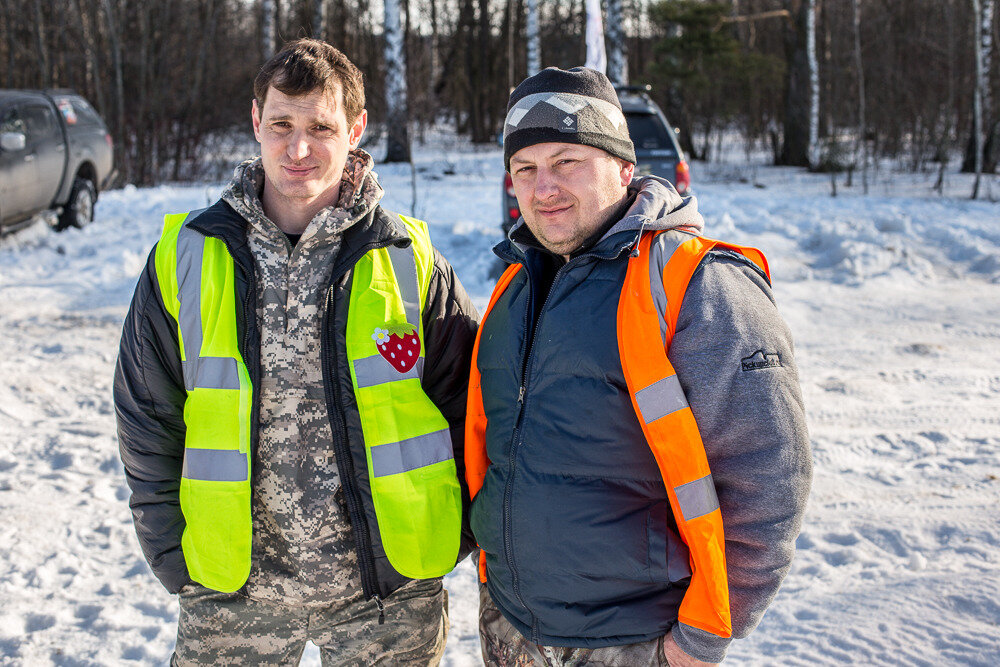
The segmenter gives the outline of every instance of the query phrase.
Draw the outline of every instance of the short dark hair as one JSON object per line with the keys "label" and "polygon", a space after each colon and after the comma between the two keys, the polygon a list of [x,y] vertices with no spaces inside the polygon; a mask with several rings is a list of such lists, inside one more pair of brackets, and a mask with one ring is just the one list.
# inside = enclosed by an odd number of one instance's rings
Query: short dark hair
{"label": "short dark hair", "polygon": [[365,107],[365,98],[362,73],[341,51],[324,41],[306,38],[288,42],[280,52],[265,62],[254,81],[254,94],[259,107],[263,107],[268,89],[272,86],[284,94],[292,96],[306,95],[320,88],[330,95],[334,95],[339,83],[347,122],[352,123]]}

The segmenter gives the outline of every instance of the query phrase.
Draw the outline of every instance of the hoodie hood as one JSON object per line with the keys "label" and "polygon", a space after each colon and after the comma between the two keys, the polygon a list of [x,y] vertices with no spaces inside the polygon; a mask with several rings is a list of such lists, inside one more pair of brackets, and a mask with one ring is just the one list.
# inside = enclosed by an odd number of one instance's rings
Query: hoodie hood
{"label": "hoodie hood", "polygon": [[[612,236],[629,231],[635,232],[632,245],[638,242],[641,232],[677,229],[700,235],[704,227],[704,220],[698,210],[696,197],[692,196],[682,197],[669,181],[655,176],[645,176],[633,179],[627,190],[627,196],[631,203],[620,218],[591,247],[598,247]],[[508,243],[512,245],[522,254],[530,247],[544,249],[527,226],[522,215],[511,229],[506,240],[497,245],[495,252]]]}
{"label": "hoodie hood", "polygon": [[[302,236],[302,242],[314,236],[321,238],[340,233],[370,213],[381,200],[384,192],[374,171],[374,161],[370,154],[360,148],[349,152],[343,173],[337,203],[321,209],[310,222]],[[261,158],[258,156],[245,161],[236,167],[231,182],[222,195],[223,200],[266,237],[277,239],[284,243],[283,234],[264,212],[260,198],[263,191],[264,173]]]}

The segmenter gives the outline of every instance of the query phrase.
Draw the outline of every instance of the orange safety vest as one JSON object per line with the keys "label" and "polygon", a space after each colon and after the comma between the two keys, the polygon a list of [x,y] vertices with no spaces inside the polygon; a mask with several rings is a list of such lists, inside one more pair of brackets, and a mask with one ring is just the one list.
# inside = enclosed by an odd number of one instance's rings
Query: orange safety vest
{"label": "orange safety vest", "polygon": [[[735,251],[753,261],[770,279],[768,264],[761,251],[696,236],[678,243],[662,270],[662,292],[650,276],[650,247],[660,232],[644,232],[629,262],[619,302],[617,321],[617,337],[624,374],[635,411],[664,481],[678,531],[690,552],[691,579],[678,613],[678,621],[721,637],[731,637],[731,621],[723,523],[705,449],[694,417],[667,356],[684,295],[691,278],[706,253],[714,249]],[[477,364],[480,337],[491,310],[522,266],[514,263],[499,279],[480,325],[473,352],[465,436],[465,467],[470,494],[473,499],[482,487],[489,464],[485,438],[487,421],[482,397],[481,379]],[[486,582],[486,561],[481,553],[479,564],[480,581]]]}

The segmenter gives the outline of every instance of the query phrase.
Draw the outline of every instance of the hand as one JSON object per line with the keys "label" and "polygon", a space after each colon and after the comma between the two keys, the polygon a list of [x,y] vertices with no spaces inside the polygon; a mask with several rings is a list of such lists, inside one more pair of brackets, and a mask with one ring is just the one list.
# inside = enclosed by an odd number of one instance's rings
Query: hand
{"label": "hand", "polygon": [[699,667],[718,664],[719,663],[710,663],[701,661],[687,654],[681,649],[673,638],[672,631],[665,636],[663,644],[665,657],[667,658],[669,667]]}

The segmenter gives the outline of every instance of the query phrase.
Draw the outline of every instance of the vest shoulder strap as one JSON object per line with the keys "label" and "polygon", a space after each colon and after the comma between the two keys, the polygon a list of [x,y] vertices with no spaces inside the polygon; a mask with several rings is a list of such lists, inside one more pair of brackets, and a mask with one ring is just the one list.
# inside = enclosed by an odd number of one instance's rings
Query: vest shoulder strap
{"label": "vest shoulder strap", "polygon": [[649,284],[654,303],[661,316],[660,329],[664,347],[668,348],[674,334],[682,303],[690,281],[706,254],[714,250],[727,250],[745,257],[761,270],[770,282],[769,266],[762,252],[755,248],[735,245],[677,230],[654,232],[649,248]]}

